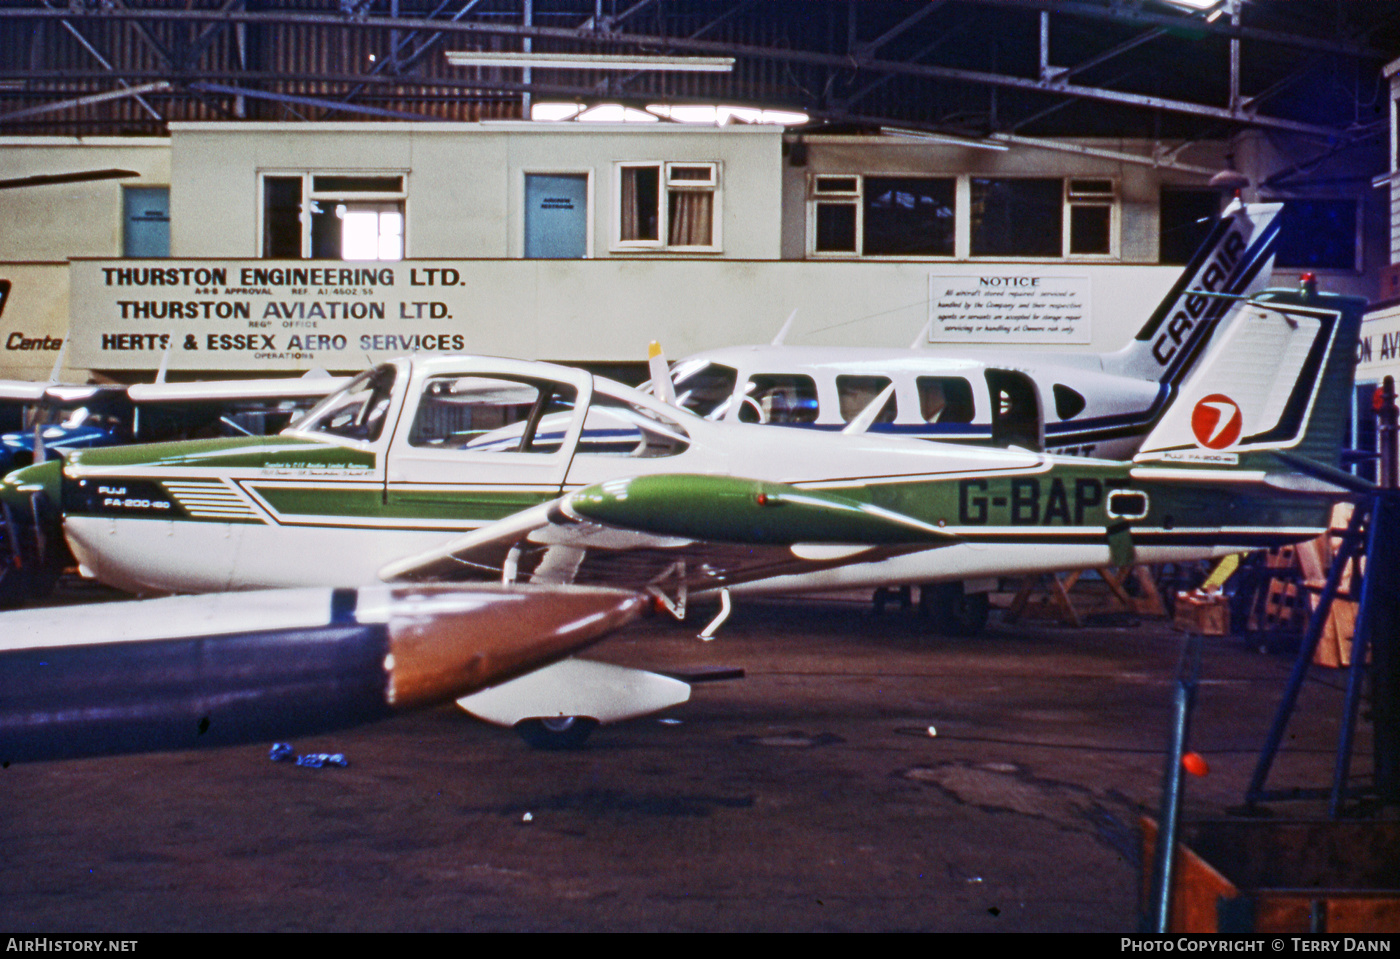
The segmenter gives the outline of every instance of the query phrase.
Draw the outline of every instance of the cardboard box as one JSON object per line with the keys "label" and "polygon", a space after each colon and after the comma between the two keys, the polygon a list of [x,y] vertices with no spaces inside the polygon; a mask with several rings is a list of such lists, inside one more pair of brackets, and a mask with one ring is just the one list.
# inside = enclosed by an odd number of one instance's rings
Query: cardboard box
{"label": "cardboard box", "polygon": [[1224,636],[1230,634],[1230,619],[1228,598],[1218,592],[1205,592],[1196,590],[1188,592],[1177,592],[1174,625],[1183,631],[1210,636]]}

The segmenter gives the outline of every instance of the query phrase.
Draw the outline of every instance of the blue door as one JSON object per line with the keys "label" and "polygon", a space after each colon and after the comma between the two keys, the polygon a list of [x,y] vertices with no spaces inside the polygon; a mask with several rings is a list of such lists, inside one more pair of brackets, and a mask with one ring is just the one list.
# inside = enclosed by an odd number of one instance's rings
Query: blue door
{"label": "blue door", "polygon": [[527,174],[525,181],[525,258],[584,258],[587,251],[587,191],[588,179],[586,174]]}
{"label": "blue door", "polygon": [[162,258],[170,256],[169,191],[167,187],[128,187],[123,189],[124,211],[123,238],[123,256],[129,258]]}

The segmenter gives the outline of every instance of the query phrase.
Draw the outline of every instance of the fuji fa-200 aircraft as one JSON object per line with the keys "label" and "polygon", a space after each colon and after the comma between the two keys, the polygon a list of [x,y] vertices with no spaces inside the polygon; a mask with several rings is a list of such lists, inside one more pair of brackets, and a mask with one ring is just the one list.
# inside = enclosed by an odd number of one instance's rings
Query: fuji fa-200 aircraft
{"label": "fuji fa-200 aircraft", "polygon": [[[834,435],[708,421],[586,372],[538,363],[470,357],[395,360],[365,372],[280,436],[89,450],[10,474],[0,492],[12,515],[52,515],[61,504],[62,532],[86,574],[136,592],[192,592],[391,581],[496,581],[617,586],[647,591],[678,614],[691,593],[734,590],[778,592],[916,583],[1211,557],[1315,536],[1327,527],[1331,503],[1355,484],[1337,469],[1363,301],[1306,290],[1260,293],[1185,381],[1132,462],[1069,457],[863,433]],[[505,724],[559,717],[617,719],[665,706],[669,695],[629,675],[574,682],[579,659],[498,686],[482,714]]]}
{"label": "fuji fa-200 aircraft", "polygon": [[840,431],[889,386],[894,389],[870,428],[872,432],[1115,459],[1131,457],[1207,349],[1218,326],[1228,324],[1237,312],[1238,299],[1261,291],[1269,280],[1278,238],[1280,204],[1242,205],[1237,201],[1228,208],[1160,305],[1152,312],[1129,345],[1111,354],[919,349],[924,333],[911,348],[802,347],[783,344],[787,325],[771,345],[730,347],[693,354],[674,363],[670,371],[673,394],[686,409],[712,419]]}

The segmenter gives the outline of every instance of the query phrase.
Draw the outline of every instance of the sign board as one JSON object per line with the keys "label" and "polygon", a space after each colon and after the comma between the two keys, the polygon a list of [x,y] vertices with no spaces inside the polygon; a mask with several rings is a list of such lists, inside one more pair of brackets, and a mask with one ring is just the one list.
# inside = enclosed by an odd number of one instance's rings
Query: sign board
{"label": "sign board", "polygon": [[1400,379],[1400,306],[1394,306],[1367,315],[1362,325],[1358,347],[1357,382],[1377,382],[1387,375]]}
{"label": "sign board", "polygon": [[464,352],[468,339],[451,321],[462,297],[471,295],[460,284],[460,271],[450,267],[377,262],[203,261],[74,261],[71,272],[71,365],[102,369],[151,368],[168,349],[172,368],[210,368],[235,370],[346,369],[413,352]]}
{"label": "sign board", "polygon": [[[32,350],[0,353],[0,360],[43,360],[42,343],[67,345],[67,366],[74,370],[155,371],[169,349],[168,366],[174,371],[284,373],[318,368],[346,372],[406,354],[472,353],[574,362],[641,362],[647,342],[660,339],[671,356],[770,339],[787,315],[798,317],[788,342],[803,345],[905,345],[929,320],[934,344],[1026,344],[1049,351],[1112,351],[1131,338],[1181,271],[1171,267],[997,263],[969,265],[887,262],[738,261],[703,257],[603,257],[594,259],[427,259],[345,262],[323,260],[74,258],[33,279],[0,268],[0,277],[14,279],[13,299],[0,322],[22,332]],[[31,302],[38,284],[52,291],[54,317],[41,323],[21,300]],[[1099,316],[1090,321],[1090,288]]]}
{"label": "sign board", "polygon": [[1034,273],[1014,274],[932,274],[929,278],[930,343],[1090,344],[1091,340],[1090,317],[1090,282],[1087,276],[1043,275]]}

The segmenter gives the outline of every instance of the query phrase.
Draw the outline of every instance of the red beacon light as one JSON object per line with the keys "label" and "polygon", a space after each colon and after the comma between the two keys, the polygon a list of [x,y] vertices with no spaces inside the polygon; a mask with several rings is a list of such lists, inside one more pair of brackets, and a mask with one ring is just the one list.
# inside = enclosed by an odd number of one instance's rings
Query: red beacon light
{"label": "red beacon light", "polygon": [[1311,272],[1306,272],[1301,275],[1299,279],[1300,293],[1307,297],[1315,297],[1318,292],[1317,279],[1315,274]]}

